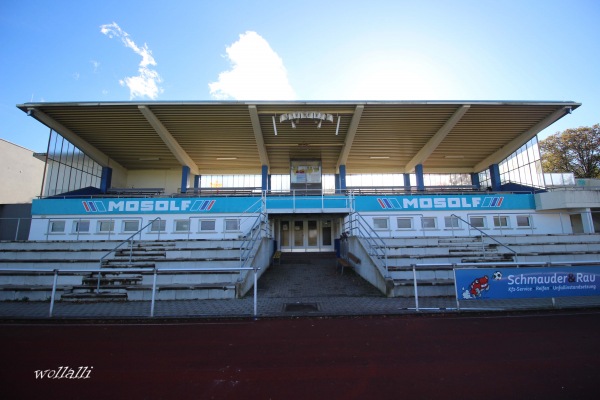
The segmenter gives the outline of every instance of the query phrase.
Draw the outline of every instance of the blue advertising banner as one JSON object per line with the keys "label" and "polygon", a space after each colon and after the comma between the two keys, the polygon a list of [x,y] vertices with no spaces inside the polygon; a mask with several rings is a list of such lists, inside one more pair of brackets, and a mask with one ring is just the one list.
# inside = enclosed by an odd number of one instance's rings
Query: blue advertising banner
{"label": "blue advertising banner", "polygon": [[567,266],[563,267],[525,268],[499,268],[493,269],[487,268],[455,269],[457,297],[460,300],[530,298],[545,298],[575,296],[600,296],[600,266]]}
{"label": "blue advertising banner", "polygon": [[205,198],[154,198],[142,199],[136,198],[90,199],[41,199],[32,201],[32,215],[79,215],[83,214],[96,215],[131,214],[163,214],[167,213],[180,214],[209,213],[231,213],[258,212],[261,208],[261,199],[253,197],[239,197],[234,198],[219,198],[215,199]]}
{"label": "blue advertising banner", "polygon": [[533,194],[504,194],[500,195],[424,195],[392,196],[357,196],[355,199],[355,207],[356,211],[389,211],[400,210],[404,211],[419,210],[437,210],[441,211],[446,210],[524,210],[535,209],[535,202]]}

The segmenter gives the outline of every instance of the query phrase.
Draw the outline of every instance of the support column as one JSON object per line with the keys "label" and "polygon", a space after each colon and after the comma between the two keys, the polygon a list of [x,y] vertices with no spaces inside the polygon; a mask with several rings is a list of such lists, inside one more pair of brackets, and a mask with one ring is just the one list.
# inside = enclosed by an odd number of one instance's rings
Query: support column
{"label": "support column", "polygon": [[187,166],[183,166],[182,168],[182,172],[181,187],[180,192],[183,194],[187,193],[188,179],[189,174],[191,169]]}
{"label": "support column", "polygon": [[491,183],[492,187],[492,191],[500,191],[501,189],[501,184],[499,166],[498,164],[491,164],[489,168]]}
{"label": "support column", "polygon": [[415,167],[416,180],[417,186],[417,190],[420,191],[425,191],[424,176],[423,169],[423,165],[418,163]]}
{"label": "support column", "polygon": [[479,174],[477,173],[471,173],[471,184],[473,185],[476,190],[480,190],[480,183]]}
{"label": "support column", "polygon": [[406,192],[410,192],[411,190],[411,185],[410,174],[406,173],[403,174],[404,182],[404,188]]}
{"label": "support column", "polygon": [[346,190],[346,169],[345,165],[340,165],[339,168],[339,188],[340,192],[345,192]]}
{"label": "support column", "polygon": [[263,192],[268,190],[268,169],[269,169],[267,165],[262,165],[262,181],[261,179],[262,184],[261,189]]}
{"label": "support column", "polygon": [[103,194],[106,194],[108,190],[111,186],[112,174],[112,168],[108,167],[102,167],[102,172],[101,176],[100,189]]}
{"label": "support column", "polygon": [[201,179],[201,175],[194,175],[194,193],[199,193]]}

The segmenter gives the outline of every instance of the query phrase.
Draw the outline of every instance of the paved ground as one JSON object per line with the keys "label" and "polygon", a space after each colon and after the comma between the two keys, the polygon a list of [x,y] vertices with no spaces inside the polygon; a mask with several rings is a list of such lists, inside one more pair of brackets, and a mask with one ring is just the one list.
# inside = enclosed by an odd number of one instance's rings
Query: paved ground
{"label": "paved ground", "polygon": [[[340,274],[333,259],[294,258],[272,268],[259,281],[257,318],[253,318],[253,299],[190,301],[161,301],[156,304],[156,319],[149,319],[150,302],[98,303],[90,304],[56,303],[54,318],[48,319],[49,303],[23,302],[0,303],[0,393],[6,399],[51,398],[222,399],[451,399],[458,398],[597,399],[597,378],[600,374],[600,341],[596,340],[600,325],[600,310],[577,307],[599,305],[596,298],[566,299],[555,305],[563,309],[557,311],[548,300],[461,303],[459,308],[511,309],[519,312],[456,313],[455,298],[419,299],[421,313],[416,313],[414,298],[388,299],[351,271]],[[35,372],[54,375],[54,379],[42,378]],[[545,311],[522,311],[537,308]]]}
{"label": "paved ground", "polygon": [[[341,274],[333,255],[315,257],[308,254],[287,254],[280,265],[273,266],[258,280],[257,317],[324,316],[393,315],[416,312],[417,304],[414,298],[387,298],[350,269]],[[455,312],[458,308],[462,311],[542,309],[562,308],[600,307],[600,297],[573,297],[557,299],[554,305],[550,299],[462,301],[458,305],[455,298],[418,298],[419,311]],[[235,317],[254,316],[254,303],[251,291],[244,299],[157,301],[155,307],[155,318]],[[137,302],[117,302],[81,303],[57,302],[54,307],[53,318],[144,318],[150,316],[151,306],[149,301]],[[0,318],[9,319],[48,318],[50,306],[49,302],[0,302]]]}
{"label": "paved ground", "polygon": [[369,399],[457,399],[461,398],[512,399],[597,399],[597,381],[600,374],[600,341],[596,338],[600,327],[600,311],[568,312],[473,315],[410,315],[373,317],[225,319],[198,322],[160,323],[81,324],[74,321],[0,324],[0,371],[2,397],[8,399],[68,398],[109,399]]}

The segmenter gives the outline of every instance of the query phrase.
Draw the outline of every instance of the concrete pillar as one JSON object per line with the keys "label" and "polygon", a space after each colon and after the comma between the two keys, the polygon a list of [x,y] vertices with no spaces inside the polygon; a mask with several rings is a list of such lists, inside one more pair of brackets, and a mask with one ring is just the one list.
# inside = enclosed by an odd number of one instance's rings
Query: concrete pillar
{"label": "concrete pillar", "polygon": [[268,166],[266,165],[262,165],[262,172],[261,189],[263,192],[268,190],[269,185],[268,182]]}
{"label": "concrete pillar", "polygon": [[112,168],[108,167],[102,167],[101,179],[100,186],[101,192],[105,194],[111,186],[112,174]]}
{"label": "concrete pillar", "polygon": [[499,166],[498,164],[493,164],[489,166],[490,177],[491,181],[492,191],[500,191],[501,189],[501,184]]}
{"label": "concrete pillar", "polygon": [[477,173],[471,173],[471,183],[477,191],[478,190],[480,189],[480,183],[479,174]]}
{"label": "concrete pillar", "polygon": [[182,169],[181,189],[181,191],[182,195],[183,194],[187,193],[188,179],[190,171],[190,168],[187,166],[183,166]]}
{"label": "concrete pillar", "polygon": [[411,183],[410,174],[406,173],[403,174],[404,182],[404,187],[405,191],[410,192],[411,190]]}
{"label": "concrete pillar", "polygon": [[199,193],[201,180],[201,175],[194,175],[194,193]]}
{"label": "concrete pillar", "polygon": [[417,184],[417,190],[420,191],[425,191],[424,176],[423,169],[423,165],[418,163],[415,167],[416,180]]}
{"label": "concrete pillar", "polygon": [[345,165],[340,165],[339,168],[339,188],[340,192],[345,192],[346,188],[346,169]]}

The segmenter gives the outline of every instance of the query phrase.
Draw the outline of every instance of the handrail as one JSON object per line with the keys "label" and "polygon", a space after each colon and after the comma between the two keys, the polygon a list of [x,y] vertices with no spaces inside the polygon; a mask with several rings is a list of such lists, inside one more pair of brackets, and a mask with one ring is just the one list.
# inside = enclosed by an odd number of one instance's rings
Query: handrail
{"label": "handrail", "polygon": [[[161,272],[171,273],[176,272],[188,272],[192,273],[213,272],[220,272],[233,270],[238,271],[254,271],[253,317],[257,317],[257,274],[260,268],[161,268],[156,267],[152,268],[137,268],[115,269],[110,272],[152,273],[154,276],[152,287],[152,291],[150,312],[149,316],[154,318],[155,299],[157,275]],[[59,273],[65,273],[65,275],[76,275],[82,273],[96,273],[100,276],[102,269],[82,269],[78,270],[66,269],[30,269],[0,268],[0,273],[5,272],[21,272],[25,271],[39,273],[52,273],[54,276],[50,301],[49,317],[53,316],[54,305]]]}
{"label": "handrail", "polygon": [[257,217],[255,222],[244,237],[244,239],[240,245],[240,268],[243,268],[247,263],[255,246],[258,239],[262,237],[262,229],[261,225],[263,224],[264,220],[264,214],[260,213]]}
{"label": "handrail", "polygon": [[[387,277],[389,277],[389,274],[387,258],[387,246],[385,242],[357,211],[355,211],[350,214],[348,223],[350,227],[349,231],[357,229],[359,235],[362,233],[370,247],[383,262],[383,266]],[[353,222],[357,222],[358,226],[354,226]],[[352,219],[354,215],[356,218]]]}
{"label": "handrail", "polygon": [[[102,264],[105,258],[111,254],[116,252],[124,243],[130,242],[130,246],[129,263],[133,262],[132,261],[133,245],[133,238],[139,233],[141,239],[141,232],[156,221],[161,221],[163,218],[157,217],[149,222],[136,232],[120,243],[110,251],[101,257],[99,261],[99,267],[102,268]],[[100,288],[101,272],[98,272],[97,293],[99,293]],[[160,236],[160,229],[159,234]]]}
{"label": "handrail", "polygon": [[470,223],[455,214],[451,214],[451,217],[454,217],[460,220],[465,223],[472,228],[478,231],[483,235],[489,238],[495,242],[508,250],[514,254],[515,260],[517,260],[518,256],[517,252],[488,234],[482,230],[474,226]]}

